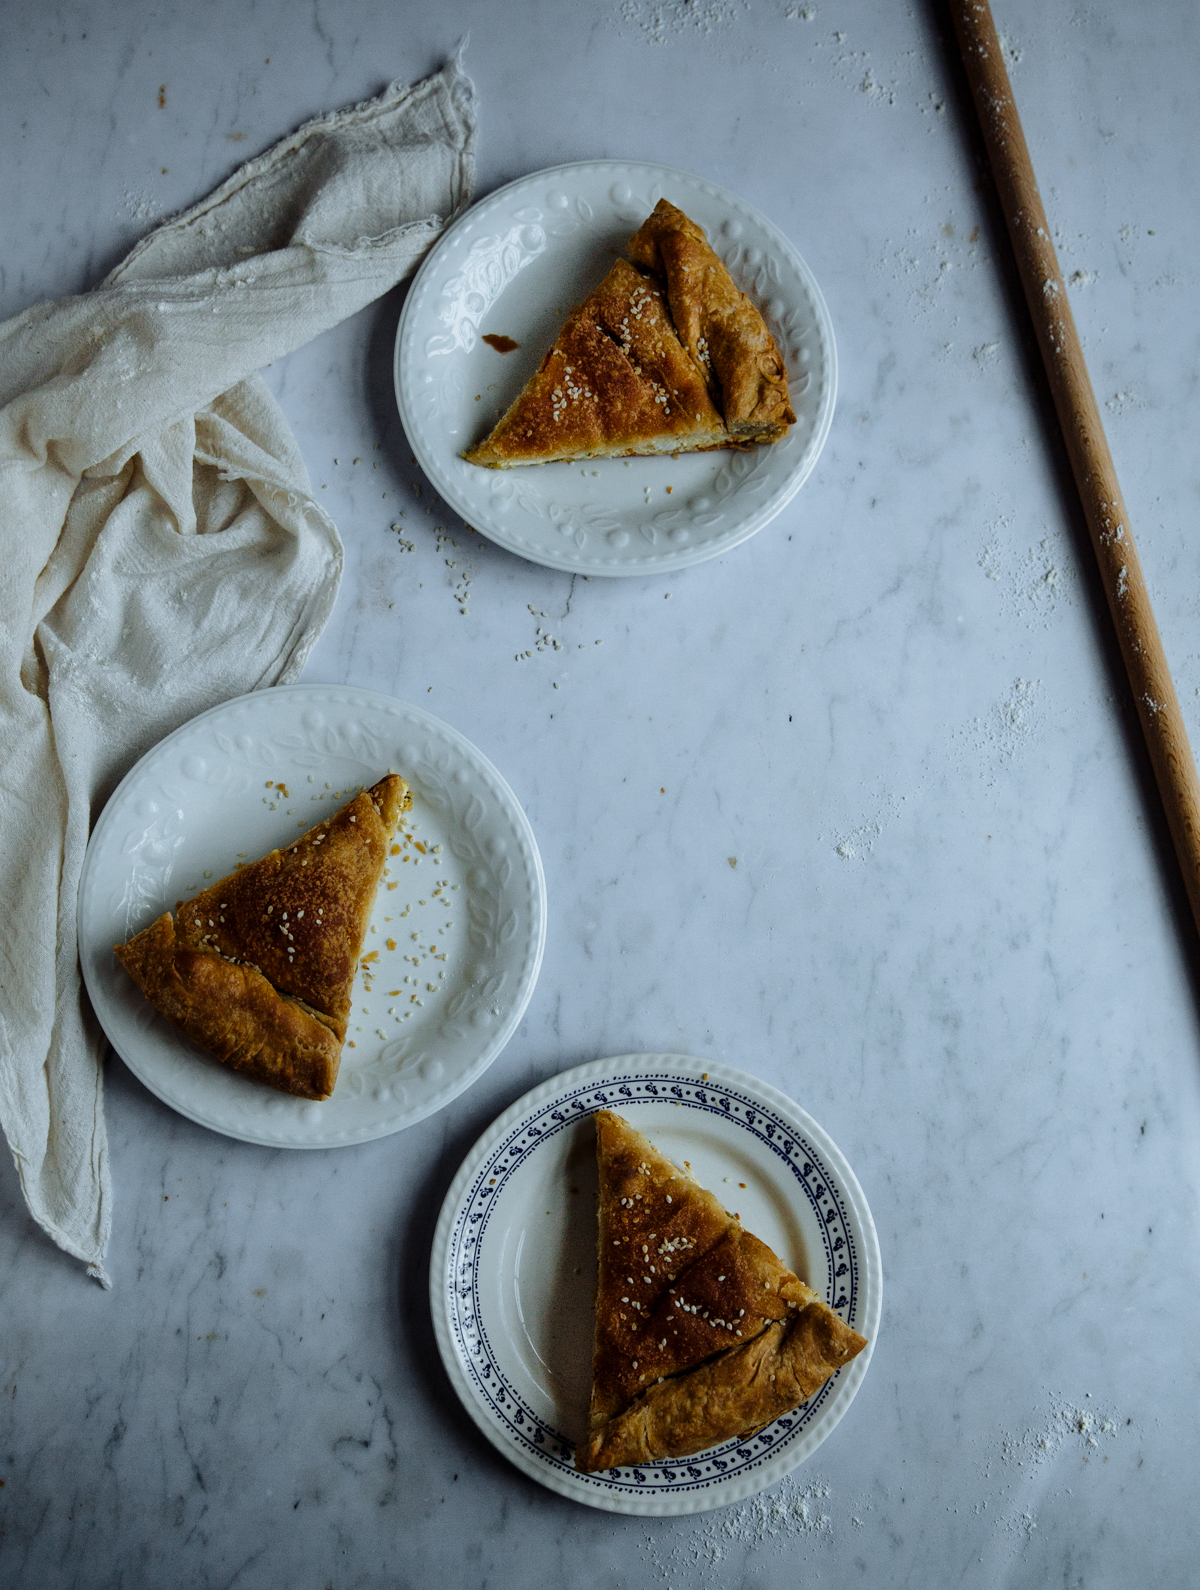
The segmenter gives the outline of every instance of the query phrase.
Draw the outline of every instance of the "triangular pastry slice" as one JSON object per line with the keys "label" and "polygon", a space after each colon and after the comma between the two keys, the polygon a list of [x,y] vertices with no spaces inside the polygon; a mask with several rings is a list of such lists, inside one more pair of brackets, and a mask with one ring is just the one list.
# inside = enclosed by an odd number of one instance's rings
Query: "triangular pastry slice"
{"label": "triangular pastry slice", "polygon": [[469,462],[496,468],[560,461],[686,452],[778,441],[796,418],[790,407],[784,363],[757,307],[739,290],[698,226],[663,199],[628,245],[633,264],[618,260],[600,286],[572,312],[538,369],[486,440],[462,455]]}
{"label": "triangular pastry slice", "polygon": [[705,378],[676,337],[662,290],[627,262],[618,261],[597,289],[568,318],[555,343],[529,382],[486,440],[463,455],[470,462],[498,468],[548,462],[688,451],[723,446],[728,440],[723,420],[710,398]]}
{"label": "triangular pastry slice", "polygon": [[867,1344],[709,1192],[676,1167],[619,1115],[603,1110],[595,1115],[599,1172],[599,1272],[589,1437],[576,1449],[576,1467],[585,1472],[686,1456],[728,1439],[748,1436],[810,1397],[837,1370]]}
{"label": "triangular pastry slice", "polygon": [[351,1005],[351,991],[387,849],[410,798],[406,781],[391,773],[292,844],[228,875],[189,901],[177,902],[174,920],[169,911],[114,952],[153,1007],[225,1064],[278,1090],[319,1100],[333,1092]]}

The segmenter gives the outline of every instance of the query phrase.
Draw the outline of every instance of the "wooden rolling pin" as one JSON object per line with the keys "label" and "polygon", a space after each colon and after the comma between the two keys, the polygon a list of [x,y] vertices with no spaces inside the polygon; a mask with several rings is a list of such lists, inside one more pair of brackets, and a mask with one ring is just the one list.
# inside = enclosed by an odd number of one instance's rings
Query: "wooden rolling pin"
{"label": "wooden rolling pin", "polygon": [[1132,692],[1196,925],[1200,930],[1200,783],[1131,533],[1119,486],[1067,297],[987,0],[947,0],[983,133],[992,170]]}

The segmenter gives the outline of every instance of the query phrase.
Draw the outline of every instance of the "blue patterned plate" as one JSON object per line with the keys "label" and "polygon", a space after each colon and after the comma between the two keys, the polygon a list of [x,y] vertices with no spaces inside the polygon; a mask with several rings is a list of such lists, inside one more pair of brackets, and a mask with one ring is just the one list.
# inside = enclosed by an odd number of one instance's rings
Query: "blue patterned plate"
{"label": "blue patterned plate", "polygon": [[[603,1059],[556,1076],[521,1098],[494,1122],[467,1157],[445,1199],[435,1237],[431,1267],[431,1308],[439,1346],[450,1379],[482,1432],[519,1468],[556,1492],[600,1509],[642,1515],[688,1514],[727,1505],[772,1485],[811,1454],[844,1415],[866,1371],[880,1322],[881,1268],[876,1231],[863,1192],[843,1156],[817,1123],[781,1092],[738,1070],[687,1056],[651,1054]],[[582,1475],[573,1468],[574,1444],[586,1432],[596,1280],[596,1177],[593,1111],[615,1109],[726,1203],[850,1324],[869,1338],[870,1346],[804,1405],[747,1440],[728,1442],[680,1462]]]}

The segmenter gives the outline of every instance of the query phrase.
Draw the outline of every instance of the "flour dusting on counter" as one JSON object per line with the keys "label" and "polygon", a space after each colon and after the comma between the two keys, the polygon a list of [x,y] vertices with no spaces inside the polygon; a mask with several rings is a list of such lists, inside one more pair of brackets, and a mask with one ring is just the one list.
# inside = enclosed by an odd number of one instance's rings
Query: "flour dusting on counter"
{"label": "flour dusting on counter", "polygon": [[974,719],[969,731],[979,756],[981,770],[988,776],[989,783],[994,781],[998,772],[1009,766],[1039,730],[1042,724],[1039,681],[1018,676],[999,701],[984,715]]}
{"label": "flour dusting on counter", "polygon": [[[963,275],[991,265],[991,258],[982,242],[979,223],[972,221],[969,230],[961,216],[957,224],[948,218],[931,224],[909,226],[901,242],[889,237],[884,238],[881,252],[875,259],[876,268],[889,274],[895,284],[909,287],[908,307],[924,314],[944,309],[943,296],[947,285]],[[946,342],[942,355],[957,355],[955,342]],[[924,202],[942,208],[944,199],[927,195]]]}
{"label": "flour dusting on counter", "polygon": [[[1072,1456],[1084,1467],[1097,1459],[1108,1462],[1107,1448],[1121,1433],[1130,1431],[1133,1421],[1094,1404],[1089,1392],[1080,1406],[1054,1393],[1049,1396],[1049,1411],[1043,1423],[1019,1432],[1002,1433],[999,1474],[994,1474],[992,1458],[983,1463],[984,1476],[1000,1481],[997,1499],[1001,1504],[995,1514],[995,1535],[1008,1540],[1005,1549],[1011,1561],[1034,1539],[1039,1527],[1038,1506],[1057,1496],[1073,1494],[1069,1483],[1056,1492],[1047,1487],[1047,1469],[1057,1460],[1060,1466]],[[1077,1467],[1062,1474],[1078,1483]]]}
{"label": "flour dusting on counter", "polygon": [[1135,391],[1126,389],[1114,392],[1110,397],[1105,400],[1105,407],[1110,413],[1118,414],[1128,410],[1145,408],[1145,404]]}
{"label": "flour dusting on counter", "polygon": [[887,826],[901,816],[909,801],[909,796],[884,790],[876,796],[873,811],[854,826],[839,828],[821,836],[825,842],[831,843],[837,856],[845,861],[864,860],[873,853],[877,841]]}
{"label": "flour dusting on counter", "polygon": [[1019,65],[1023,57],[1024,52],[1022,47],[1005,34],[999,34],[999,41],[1001,52],[1006,67],[1010,72]]}
{"label": "flour dusting on counter", "polygon": [[125,214],[135,221],[148,222],[156,219],[162,215],[164,207],[159,199],[155,195],[140,187],[125,188],[123,195],[123,206]]}
{"label": "flour dusting on counter", "polygon": [[645,0],[623,0],[620,10],[622,22],[636,26],[650,43],[665,45],[671,37],[679,38],[689,33],[712,34],[716,29],[726,28],[745,17],[749,10],[746,0],[661,0],[657,3],[649,3]]}
{"label": "flour dusting on counter", "polygon": [[682,1538],[647,1532],[645,1551],[647,1562],[667,1585],[681,1589],[694,1585],[699,1577],[730,1559],[740,1560],[770,1544],[777,1555],[794,1550],[798,1541],[833,1538],[834,1522],[824,1506],[831,1494],[831,1487],[818,1477],[804,1484],[789,1476],[775,1488],[737,1505],[686,1523],[687,1534]]}
{"label": "flour dusting on counter", "polygon": [[1050,628],[1061,601],[1074,605],[1076,581],[1073,560],[1059,553],[1048,534],[1022,548],[1014,545],[1012,519],[1001,514],[987,527],[988,538],[978,555],[978,565],[988,580],[996,583],[1004,616],[1016,618],[1029,630]]}
{"label": "flour dusting on counter", "polygon": [[1050,1413],[1043,1428],[1004,1435],[1002,1446],[1002,1460],[1006,1464],[1015,1466],[1027,1474],[1034,1473],[1059,1453],[1066,1445],[1079,1449],[1085,1461],[1127,1426],[1129,1421],[1120,1422],[1113,1411],[1087,1406],[1092,1400],[1089,1393],[1083,1406],[1076,1406],[1061,1398],[1052,1395]]}

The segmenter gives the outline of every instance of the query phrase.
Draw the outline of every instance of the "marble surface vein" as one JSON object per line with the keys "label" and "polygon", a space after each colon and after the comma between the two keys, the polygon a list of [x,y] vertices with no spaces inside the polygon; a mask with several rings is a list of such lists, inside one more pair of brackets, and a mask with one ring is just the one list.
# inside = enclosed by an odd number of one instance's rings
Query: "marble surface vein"
{"label": "marble surface vein", "polygon": [[[292,1587],[765,1585],[1186,1587],[1195,1583],[1200,1163],[1200,957],[1156,807],[970,124],[936,9],[854,0],[583,0],[575,6],[340,0],[314,5],[55,0],[0,9],[0,315],[95,284],[154,220],[186,205],[306,118],[435,68],[466,32],[481,108],[479,190],[566,159],[631,158],[684,167],[738,191],[791,237],[823,286],[837,334],[842,385],[832,435],[812,479],[777,520],[732,554],[665,579],[583,580],[508,556],[446,512],[413,463],[390,393],[397,293],[266,371],[347,546],[346,580],[306,677],[369,686],[428,707],[480,745],[524,803],[545,862],[551,922],[541,979],[517,1036],[479,1083],[438,1115],[393,1138],[338,1152],[286,1153],[230,1142],[174,1117],[111,1056],[106,1081],[117,1225],[105,1295],[30,1227],[11,1164],[0,1169],[0,1583],[23,1590]],[[813,1460],[755,1502],[693,1520],[641,1521],[588,1512],[526,1481],[478,1436],[438,1365],[426,1300],[429,1245],[440,1201],[464,1153],[495,1114],[544,1077],[598,1055],[672,1048],[743,1066],[788,1092],[827,1128],[857,1171],[878,1223],[886,1283],[880,1346],[854,1406]],[[1200,19],[1173,0],[1057,6],[994,0],[1017,97],[1180,697],[1200,739],[1196,423]]]}

